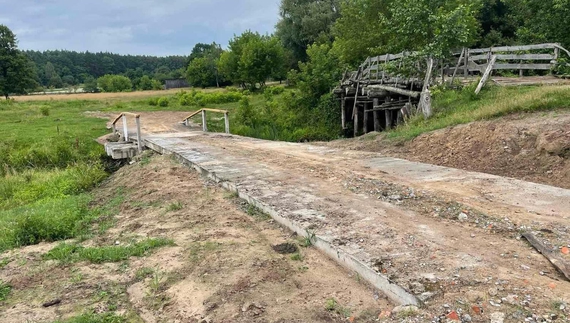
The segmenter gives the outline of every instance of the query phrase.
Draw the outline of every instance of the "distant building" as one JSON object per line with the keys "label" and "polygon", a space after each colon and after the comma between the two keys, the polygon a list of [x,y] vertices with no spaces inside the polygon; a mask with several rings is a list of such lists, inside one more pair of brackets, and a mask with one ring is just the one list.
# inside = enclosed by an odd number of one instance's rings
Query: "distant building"
{"label": "distant building", "polygon": [[190,86],[186,79],[168,79],[166,80],[165,81],[165,88],[166,90],[170,89],[183,88],[191,87]]}

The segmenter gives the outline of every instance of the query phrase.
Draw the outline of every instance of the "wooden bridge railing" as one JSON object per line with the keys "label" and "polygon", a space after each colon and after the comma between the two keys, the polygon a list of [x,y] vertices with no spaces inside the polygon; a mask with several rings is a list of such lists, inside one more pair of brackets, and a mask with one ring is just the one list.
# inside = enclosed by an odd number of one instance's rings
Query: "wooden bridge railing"
{"label": "wooden bridge railing", "polygon": [[[442,71],[442,74],[453,75],[453,80],[460,70],[466,78],[471,73],[477,72],[482,74],[486,71],[492,56],[496,56],[496,63],[491,70],[519,70],[521,76],[524,70],[541,70],[545,71],[550,70],[557,64],[561,52],[566,53],[570,58],[570,52],[557,43],[546,43],[540,44],[517,46],[505,46],[475,49],[465,48],[454,53],[447,60],[439,60],[438,64]],[[354,82],[359,81],[363,82],[383,80],[386,77],[390,77],[384,68],[384,65],[390,62],[396,61],[408,56],[418,54],[415,52],[403,52],[396,54],[388,54],[367,58],[359,67],[360,72],[354,71],[350,73],[344,78]],[[553,53],[544,53],[550,49]]]}
{"label": "wooden bridge railing", "polygon": [[206,112],[210,111],[208,112],[220,113],[224,114],[225,128],[225,133],[230,134],[229,113],[227,110],[211,109],[206,109],[206,108],[194,112],[188,116],[183,120],[183,123],[187,126],[189,126],[189,120],[195,116],[199,114],[201,114],[202,118],[202,127],[204,132],[208,132],[207,121],[206,116]]}
{"label": "wooden bridge railing", "polygon": [[124,112],[119,115],[112,123],[113,134],[118,133],[116,125],[120,119],[122,120],[123,126],[123,135],[122,140],[125,142],[129,141],[128,124],[127,116],[135,117],[136,127],[136,136],[137,144],[139,152],[143,150],[143,146],[141,132],[140,115],[128,112]]}

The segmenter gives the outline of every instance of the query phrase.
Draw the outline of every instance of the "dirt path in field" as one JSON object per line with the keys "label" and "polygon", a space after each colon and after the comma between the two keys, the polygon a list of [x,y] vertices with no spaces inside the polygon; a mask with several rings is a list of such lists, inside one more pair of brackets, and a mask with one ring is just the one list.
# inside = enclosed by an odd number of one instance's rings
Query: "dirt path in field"
{"label": "dirt path in field", "polygon": [[[359,277],[352,275],[311,247],[301,247],[301,240],[277,225],[268,217],[223,190],[217,185],[200,179],[196,173],[166,157],[144,157],[138,162],[122,169],[100,188],[95,190],[96,204],[101,205],[122,197],[113,228],[94,238],[81,243],[85,246],[125,245],[147,237],[165,237],[173,240],[176,246],[161,248],[145,258],[135,258],[119,263],[93,264],[86,263],[70,264],[42,260],[42,255],[57,244],[46,244],[24,248],[1,255],[9,262],[0,272],[0,278],[14,286],[8,302],[0,303],[0,322],[51,322],[57,319],[70,317],[92,310],[97,313],[118,312],[132,322],[346,322],[348,317],[357,322],[373,322],[382,311],[390,310],[393,306],[379,294],[362,283]],[[272,247],[287,242],[299,250],[289,254],[279,254]],[[45,309],[42,304],[56,299],[62,302]]]}
{"label": "dirt path in field", "polygon": [[[150,97],[154,97],[172,95],[182,90],[190,90],[188,89],[169,89],[171,90],[151,91],[138,91],[114,93],[85,93],[63,94],[30,95],[24,96],[17,96],[11,97],[15,100],[24,102],[33,101],[47,101],[54,100],[58,101],[63,100],[103,100],[118,101],[125,100],[142,99]],[[217,88],[203,91],[218,91]]]}

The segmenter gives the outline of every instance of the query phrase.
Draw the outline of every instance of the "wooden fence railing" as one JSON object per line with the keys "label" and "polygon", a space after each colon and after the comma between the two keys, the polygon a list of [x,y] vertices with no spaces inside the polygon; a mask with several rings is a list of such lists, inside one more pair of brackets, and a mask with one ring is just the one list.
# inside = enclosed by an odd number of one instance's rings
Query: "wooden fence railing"
{"label": "wooden fence railing", "polygon": [[143,146],[141,132],[140,115],[127,112],[125,112],[120,114],[117,118],[113,120],[112,125],[113,134],[118,133],[116,125],[120,119],[122,120],[123,126],[123,134],[122,141],[127,142],[129,141],[128,123],[127,116],[135,117],[136,127],[136,136],[137,144],[139,152],[143,150]]}
{"label": "wooden fence railing", "polygon": [[230,134],[229,113],[227,110],[211,109],[206,109],[206,108],[194,112],[185,118],[184,117],[183,123],[187,126],[189,126],[189,120],[195,116],[199,114],[201,114],[202,118],[202,127],[204,132],[208,132],[207,122],[206,115],[207,112],[221,113],[224,114],[225,128],[225,133]]}
{"label": "wooden fence railing", "polygon": [[[446,60],[439,60],[437,65],[436,70],[441,70],[442,75],[453,75],[453,80],[460,72],[466,77],[473,73],[479,73],[483,74],[487,68],[492,56],[496,56],[496,62],[493,67],[493,70],[518,70],[521,76],[524,70],[532,70],[547,71],[554,68],[562,52],[566,53],[570,58],[570,52],[557,43],[547,43],[543,44],[539,44],[519,46],[505,46],[486,48],[473,49],[465,48],[455,53]],[[387,74],[385,68],[385,64],[397,61],[411,55],[417,54],[417,52],[403,52],[398,54],[388,54],[367,58],[359,67],[359,72],[355,71],[348,74],[345,78],[353,81],[368,82],[372,82],[383,81],[385,77],[394,77]]]}

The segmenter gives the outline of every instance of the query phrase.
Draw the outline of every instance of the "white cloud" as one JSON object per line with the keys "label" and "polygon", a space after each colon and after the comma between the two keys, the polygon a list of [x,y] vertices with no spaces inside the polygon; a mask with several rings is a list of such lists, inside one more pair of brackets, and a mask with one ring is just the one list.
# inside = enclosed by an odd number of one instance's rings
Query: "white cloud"
{"label": "white cloud", "polygon": [[263,34],[272,32],[278,17],[279,0],[102,0],[96,3],[73,0],[19,0],[19,6],[12,5],[17,0],[0,0],[0,6],[3,10],[0,14],[0,22],[9,26],[17,35],[22,49],[46,50],[51,49],[66,49],[80,51],[108,51],[122,53],[157,55],[188,54],[196,42],[215,42],[226,45],[228,40],[247,29],[257,31]]}

